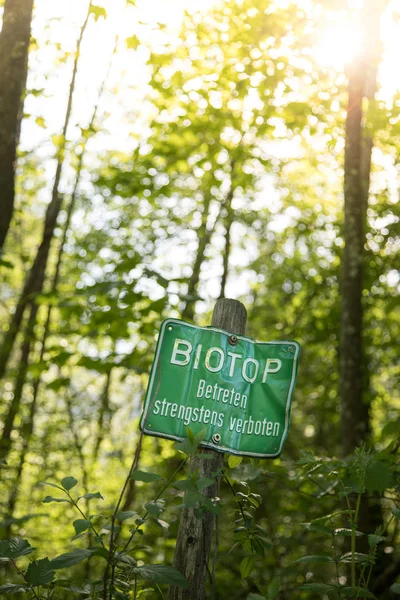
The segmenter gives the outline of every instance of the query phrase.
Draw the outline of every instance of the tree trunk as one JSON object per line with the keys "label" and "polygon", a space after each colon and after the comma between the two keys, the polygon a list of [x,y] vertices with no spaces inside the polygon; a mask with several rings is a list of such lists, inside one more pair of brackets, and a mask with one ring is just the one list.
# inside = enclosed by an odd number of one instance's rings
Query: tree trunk
{"label": "tree trunk", "polygon": [[14,426],[14,421],[20,409],[23,389],[29,365],[29,359],[32,343],[34,340],[34,330],[38,308],[38,305],[32,302],[28,322],[26,328],[23,342],[21,348],[21,356],[17,373],[13,397],[4,421],[4,425],[0,442],[0,459],[5,459],[8,454],[11,447],[11,436]]}
{"label": "tree trunk", "polygon": [[[15,477],[14,485],[10,494],[7,506],[7,514],[9,518],[13,517],[18,498],[18,493],[21,483],[26,455],[28,451],[30,442],[34,429],[34,423],[37,406],[37,401],[41,380],[40,374],[33,380],[32,399],[30,405],[28,418],[22,428],[22,447]],[[65,244],[76,202],[87,144],[89,137],[86,137],[82,146],[82,150],[79,156],[74,186],[67,212],[67,217],[64,226],[63,234],[59,249],[51,290],[52,295],[56,294],[59,280],[61,267]],[[111,63],[117,47],[117,39],[116,41],[108,68],[99,90],[98,100],[94,108],[88,128],[88,132],[94,132],[95,128],[99,105],[100,100],[105,88],[106,81],[110,71]],[[47,340],[50,331],[52,308],[51,303],[47,310],[47,314],[42,336],[39,358],[39,362],[42,362],[45,354]],[[11,524],[6,529],[6,537],[9,538],[11,533]]]}
{"label": "tree trunk", "polygon": [[204,201],[202,217],[201,223],[197,231],[198,241],[198,247],[193,265],[192,274],[189,280],[187,294],[187,299],[183,310],[182,311],[182,318],[188,320],[193,320],[195,308],[197,290],[200,276],[201,267],[205,258],[205,252],[214,232],[218,217],[211,226],[207,227],[207,225],[211,201],[210,195]]}
{"label": "tree trunk", "polygon": [[234,192],[233,184],[227,196],[226,203],[225,230],[225,247],[223,257],[223,271],[221,279],[221,285],[220,294],[219,298],[224,298],[226,291],[226,286],[229,273],[229,262],[231,250],[231,230],[234,218],[234,215],[232,209],[232,203]]}
{"label": "tree trunk", "polygon": [[13,213],[15,190],[14,186],[16,154],[20,128],[22,97],[26,85],[28,49],[30,40],[33,5],[33,0],[5,0],[3,18],[3,24],[0,36],[0,184],[0,252],[3,247]]}
{"label": "tree trunk", "polygon": [[[186,578],[189,583],[189,589],[184,589],[173,586],[169,587],[167,600],[203,600],[205,592],[206,576],[212,541],[215,515],[209,512],[201,519],[196,517],[193,509],[184,509],[181,516],[175,550],[174,565]],[[243,305],[239,301],[228,299],[219,299],[215,306],[212,319],[212,325],[236,334],[245,334],[247,313]],[[209,460],[202,460],[201,457],[192,459],[191,469],[198,472],[200,478],[207,477],[212,473],[221,469],[223,462],[223,454],[205,448],[202,452],[213,457]],[[218,476],[215,483],[203,492],[206,497],[211,498],[218,496],[220,483]]]}
{"label": "tree trunk", "polygon": [[109,392],[111,380],[112,367],[106,375],[106,379],[104,385],[101,395],[101,402],[100,404],[97,422],[97,431],[93,449],[93,453],[92,458],[93,463],[97,460],[101,444],[104,438],[105,433],[105,419],[108,414],[107,427],[107,432],[110,425],[110,419]]}
{"label": "tree trunk", "polygon": [[372,0],[368,0],[363,10],[362,20],[365,42],[360,50],[358,58],[350,65],[348,76],[348,106],[346,124],[344,184],[344,247],[342,263],[342,299],[340,347],[340,389],[342,412],[342,442],[344,454],[348,454],[368,438],[370,430],[369,401],[366,392],[368,377],[363,348],[362,326],[363,320],[362,294],[363,290],[363,271],[366,216],[367,212],[373,140],[371,134],[363,126],[363,100],[371,102],[375,96],[377,72],[380,57],[379,32],[382,3]]}
{"label": "tree trunk", "polygon": [[368,405],[364,402],[363,391],[362,303],[364,240],[364,226],[366,211],[361,174],[362,122],[362,104],[365,86],[365,72],[357,61],[352,66],[348,86],[348,106],[346,126],[344,189],[344,240],[345,244],[342,261],[342,297],[340,355],[340,386],[341,390],[343,446],[345,454],[351,453],[368,434],[369,420]]}
{"label": "tree trunk", "polygon": [[40,245],[11,320],[9,328],[5,335],[0,351],[0,380],[4,375],[8,362],[14,346],[15,340],[20,328],[27,304],[34,296],[42,291],[45,278],[45,274],[53,236],[62,203],[62,197],[59,190],[64,154],[66,136],[71,114],[73,97],[80,54],[81,43],[90,15],[91,2],[90,1],[88,12],[81,28],[77,43],[71,83],[70,82],[68,101],[62,133],[62,143],[57,154],[57,164],[51,199],[46,212],[42,241]]}

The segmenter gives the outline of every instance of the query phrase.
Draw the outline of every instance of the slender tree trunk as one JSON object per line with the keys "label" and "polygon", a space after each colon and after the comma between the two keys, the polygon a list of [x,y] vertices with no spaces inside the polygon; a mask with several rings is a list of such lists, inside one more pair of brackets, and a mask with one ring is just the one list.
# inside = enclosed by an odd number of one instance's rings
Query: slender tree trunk
{"label": "slender tree trunk", "polygon": [[97,424],[97,433],[94,444],[92,457],[93,463],[97,460],[99,452],[100,447],[106,433],[105,428],[106,418],[108,414],[107,427],[108,432],[110,421],[110,417],[109,394],[111,379],[112,368],[106,375],[104,387],[101,394],[101,401],[99,409]]}
{"label": "slender tree trunk", "polygon": [[0,252],[3,247],[13,213],[15,190],[14,186],[16,153],[19,138],[22,96],[26,86],[28,50],[30,41],[33,0],[5,0],[3,18],[3,24],[0,36],[0,215]]}
{"label": "slender tree trunk", "polygon": [[[226,286],[229,273],[229,264],[231,249],[231,230],[234,219],[234,214],[232,208],[232,202],[234,194],[234,188],[233,181],[231,181],[231,186],[225,202],[225,208],[226,212],[225,219],[225,247],[223,255],[223,271],[221,281],[220,298],[225,298]],[[233,180],[233,172],[234,166],[232,162],[232,173],[231,177]]]}
{"label": "slender tree trunk", "polygon": [[376,91],[376,78],[380,55],[379,40],[379,32],[382,4],[374,0],[368,0],[365,5],[362,19],[365,41],[358,57],[349,68],[348,87],[348,105],[346,125],[344,189],[345,210],[344,223],[344,247],[342,263],[342,298],[340,356],[340,387],[342,411],[342,442],[344,454],[349,454],[363,441],[368,438],[370,430],[369,399],[367,395],[368,375],[363,347],[363,316],[362,295],[364,283],[363,271],[366,216],[367,212],[373,140],[371,133],[365,131],[364,123],[363,102],[372,101]]}
{"label": "slender tree trunk", "polygon": [[368,434],[369,415],[368,407],[363,398],[363,366],[362,307],[364,241],[364,226],[366,214],[361,173],[362,123],[362,104],[365,86],[365,72],[357,61],[352,66],[348,86],[348,107],[346,125],[344,190],[345,207],[344,226],[344,249],[342,263],[342,298],[340,356],[340,380],[342,411],[342,424],[343,446],[345,454],[351,453]]}
{"label": "slender tree trunk", "polygon": [[187,299],[184,307],[182,311],[182,319],[193,320],[196,300],[196,296],[200,275],[201,268],[205,258],[205,252],[210,242],[212,236],[214,232],[218,217],[216,219],[212,225],[207,227],[209,216],[211,200],[211,196],[207,196],[204,202],[203,207],[202,220],[197,232],[198,242],[198,246],[192,270],[192,274],[189,280],[187,294]]}
{"label": "slender tree trunk", "polygon": [[[380,44],[379,40],[380,20],[383,4],[376,0],[367,0],[364,6],[361,20],[365,42],[360,49],[358,59],[350,66],[348,81],[348,107],[346,125],[344,192],[345,201],[344,238],[345,245],[342,262],[342,298],[340,354],[340,388],[342,412],[341,418],[342,430],[342,447],[345,455],[351,454],[357,446],[368,439],[370,432],[370,403],[368,366],[363,346],[363,306],[362,295],[364,287],[364,247],[366,239],[365,232],[370,181],[373,140],[371,130],[365,126],[365,117],[369,114],[362,111],[373,101],[377,87],[377,73],[380,57]],[[373,533],[383,520],[379,496],[369,498],[363,497],[360,506],[358,528],[365,533]],[[358,551],[368,552],[368,541],[366,536],[357,540]]]}
{"label": "slender tree trunk", "polygon": [[81,29],[77,44],[65,118],[62,133],[62,142],[57,155],[57,164],[51,200],[46,212],[45,222],[42,240],[20,296],[8,330],[5,335],[0,351],[0,380],[4,375],[9,359],[14,346],[15,340],[20,328],[27,304],[34,296],[42,291],[45,278],[45,274],[53,236],[62,203],[62,197],[59,190],[65,147],[65,141],[72,110],[72,101],[74,93],[82,40],[85,31],[90,17],[90,9],[92,2],[89,2],[89,9]]}
{"label": "slender tree trunk", "polygon": [[4,421],[4,425],[0,442],[0,459],[5,459],[11,447],[11,436],[14,426],[15,419],[20,409],[23,389],[29,365],[29,358],[32,345],[34,338],[34,330],[38,308],[38,305],[31,301],[31,307],[28,322],[26,328],[23,342],[21,348],[21,356],[17,373],[13,397]]}
{"label": "slender tree trunk", "polygon": [[[103,94],[110,70],[113,57],[116,51],[118,38],[116,38],[114,48],[107,71],[99,90],[98,100],[94,108],[88,128],[89,134],[85,139],[82,145],[82,149],[79,156],[75,182],[67,212],[67,217],[64,226],[63,234],[59,249],[51,290],[52,295],[56,294],[58,287],[61,266],[64,253],[64,248],[76,202],[87,144],[91,132],[95,132],[97,118],[100,100]],[[10,518],[13,517],[18,497],[18,493],[21,483],[26,455],[28,451],[30,442],[34,429],[34,421],[36,413],[38,394],[41,382],[41,376],[40,374],[33,380],[32,399],[30,405],[29,414],[26,423],[22,428],[22,447],[14,483],[9,497],[7,513]],[[47,314],[44,326],[39,357],[39,362],[43,361],[46,349],[46,345],[50,330],[52,310],[52,305],[50,304],[47,309]],[[10,525],[7,529],[7,538],[10,534]]]}

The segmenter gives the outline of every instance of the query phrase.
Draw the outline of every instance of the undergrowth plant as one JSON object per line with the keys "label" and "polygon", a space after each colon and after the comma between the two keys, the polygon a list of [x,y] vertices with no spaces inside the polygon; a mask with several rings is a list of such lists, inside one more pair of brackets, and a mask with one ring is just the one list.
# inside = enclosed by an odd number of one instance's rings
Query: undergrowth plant
{"label": "undergrowth plant", "polygon": [[[300,590],[323,593],[332,598],[375,598],[371,588],[373,570],[377,560],[379,545],[384,543],[393,520],[400,518],[399,499],[399,484],[397,468],[387,460],[387,456],[379,455],[371,449],[364,446],[355,450],[354,454],[343,460],[315,457],[311,452],[303,452],[299,462],[304,477],[315,481],[316,477],[324,483],[323,492],[318,494],[319,499],[326,495],[335,495],[337,499],[337,510],[319,517],[302,525],[311,533],[327,536],[331,542],[331,554],[304,555],[290,565],[307,565],[327,563],[333,566],[333,572],[328,581],[306,583],[300,586]],[[363,502],[368,502],[368,496],[388,489],[393,491],[391,498],[391,514],[385,525],[373,531],[360,531],[360,507]],[[362,543],[362,551],[357,550],[357,540]]]}
{"label": "undergrowth plant", "polygon": [[[62,503],[74,508],[77,518],[72,522],[75,532],[72,541],[88,538],[88,547],[77,547],[52,559],[47,557],[30,560],[35,550],[28,540],[19,538],[0,541],[0,561],[9,563],[20,577],[20,583],[7,583],[0,586],[0,594],[26,593],[28,598],[39,600],[54,600],[65,596],[68,592],[95,600],[134,600],[156,589],[161,598],[165,598],[160,586],[167,584],[186,588],[188,585],[183,575],[175,568],[165,564],[146,564],[134,558],[141,544],[137,542],[144,534],[143,527],[147,521],[153,521],[163,528],[168,528],[169,524],[161,518],[166,506],[165,493],[173,484],[179,491],[185,490],[182,500],[182,506],[195,508],[200,519],[206,510],[218,511],[218,507],[201,494],[201,490],[214,483],[215,478],[200,479],[195,472],[191,472],[188,479],[173,482],[192,456],[204,456],[196,451],[203,434],[195,436],[190,430],[187,439],[176,446],[185,455],[178,467],[166,481],[155,473],[136,469],[137,462],[135,458],[118,500],[111,514],[98,513],[90,514],[85,513],[84,501],[104,499],[99,491],[78,495],[78,480],[71,476],[64,477],[59,483],[41,482],[42,486],[49,486],[57,490],[57,495],[47,495],[42,503]],[[147,483],[159,483],[159,490],[152,501],[145,503],[142,513],[134,511],[120,511],[120,504],[130,479]],[[96,559],[104,563],[104,574],[101,579],[87,581],[77,586],[73,580],[58,577],[59,571],[64,571],[88,559]],[[148,582],[154,586],[148,588]]]}
{"label": "undergrowth plant", "polygon": [[[9,564],[8,574],[13,569],[21,581],[0,585],[0,594],[26,594],[28,599],[53,600],[74,596],[100,600],[135,600],[155,592],[164,599],[163,585],[188,586],[184,577],[176,568],[163,564],[146,564],[138,558],[143,547],[144,525],[150,521],[165,529],[169,527],[163,516],[167,503],[167,490],[175,489],[181,502],[180,507],[191,508],[200,519],[211,510],[218,519],[221,514],[219,498],[206,498],[202,492],[220,477],[225,481],[234,498],[236,506],[232,520],[233,544],[230,552],[240,546],[242,557],[239,567],[241,578],[247,580],[254,576],[255,569],[271,551],[272,542],[267,530],[258,523],[257,510],[264,504],[261,495],[253,492],[247,481],[235,478],[233,470],[243,461],[240,457],[230,456],[227,461],[229,470],[222,469],[204,478],[191,468],[184,478],[179,478],[187,462],[193,457],[210,458],[210,454],[197,451],[204,432],[196,435],[188,427],[187,438],[175,446],[183,455],[182,461],[167,480],[152,472],[138,469],[136,456],[113,510],[106,515],[103,511],[93,514],[88,511],[89,502],[101,502],[103,498],[99,491],[79,495],[78,481],[72,476],[64,477],[59,483],[49,482],[41,483],[57,490],[56,494],[44,496],[43,504],[60,503],[73,508],[76,514],[73,524],[75,532],[72,541],[86,541],[85,547],[76,547],[54,558],[33,558],[35,549],[28,540],[19,538],[0,541],[0,561]],[[275,600],[283,592],[299,594],[303,598],[330,597],[334,599],[357,598],[375,598],[372,589],[374,567],[377,561],[380,545],[384,544],[394,523],[400,519],[398,466],[385,455],[363,447],[345,460],[315,457],[311,452],[303,452],[298,463],[298,479],[316,487],[317,492],[310,496],[323,506],[323,498],[330,496],[337,508],[328,514],[323,514],[301,525],[308,534],[325,537],[331,552],[301,556],[264,585],[261,581],[253,582],[260,593],[249,593],[248,600]],[[373,531],[360,531],[360,508],[371,494],[381,493],[390,490],[389,500],[390,516],[383,527]],[[130,480],[159,486],[152,500],[145,503],[142,511],[120,509],[126,488]],[[308,572],[305,583],[288,591],[288,580],[301,567],[315,564],[325,566],[327,575],[321,582]],[[97,561],[95,573],[104,572],[101,578],[89,579],[77,585],[68,569],[87,560]],[[211,597],[214,598],[215,569],[218,549],[217,543],[213,556]],[[393,591],[398,591],[399,584],[394,584]]]}

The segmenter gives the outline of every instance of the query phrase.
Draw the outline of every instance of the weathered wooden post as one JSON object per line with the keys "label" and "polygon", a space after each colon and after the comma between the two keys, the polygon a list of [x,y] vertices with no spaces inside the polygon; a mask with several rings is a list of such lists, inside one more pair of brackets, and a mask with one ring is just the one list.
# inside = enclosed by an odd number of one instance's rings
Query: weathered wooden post
{"label": "weathered wooden post", "polygon": [[[186,577],[190,587],[186,589],[170,586],[168,594],[168,600],[200,600],[204,598],[207,573],[207,566],[210,553],[215,517],[213,513],[209,512],[201,519],[196,517],[193,509],[183,509],[180,521],[174,559],[174,566]],[[245,331],[247,315],[245,307],[238,301],[230,299],[219,299],[215,306],[212,318],[212,326],[228,331],[234,334],[244,335]],[[203,460],[199,457],[193,458],[191,468],[199,473],[199,478],[208,477],[222,466],[224,454],[203,448],[200,452],[212,455],[212,459]],[[204,496],[211,498],[219,496],[219,477],[214,484],[203,491]]]}

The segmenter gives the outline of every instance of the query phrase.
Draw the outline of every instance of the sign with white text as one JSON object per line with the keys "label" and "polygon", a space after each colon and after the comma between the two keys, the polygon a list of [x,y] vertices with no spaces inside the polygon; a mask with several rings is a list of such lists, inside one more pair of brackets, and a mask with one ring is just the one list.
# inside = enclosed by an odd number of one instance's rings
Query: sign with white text
{"label": "sign with white text", "polygon": [[140,423],[141,430],[147,434],[177,440],[187,438],[187,425],[195,434],[205,429],[206,433],[201,445],[218,451],[247,456],[273,458],[280,455],[288,433],[291,401],[296,378],[300,346],[296,341],[257,342],[245,336],[237,335],[212,327],[200,327],[175,319],[168,319],[162,323]]}

